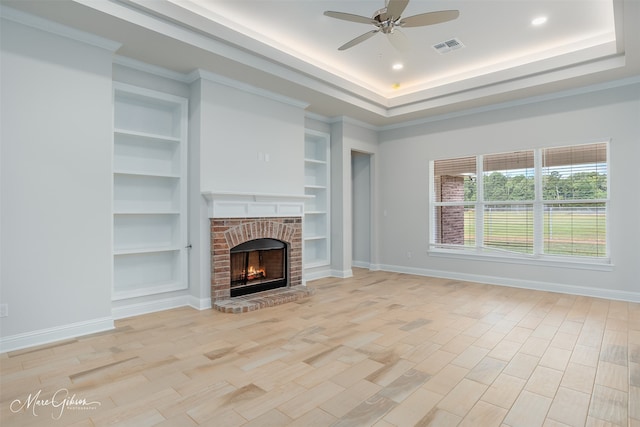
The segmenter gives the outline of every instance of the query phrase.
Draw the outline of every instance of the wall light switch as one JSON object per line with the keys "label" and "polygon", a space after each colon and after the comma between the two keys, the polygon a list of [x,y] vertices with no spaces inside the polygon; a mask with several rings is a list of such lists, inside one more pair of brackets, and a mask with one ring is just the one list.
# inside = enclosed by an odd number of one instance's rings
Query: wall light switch
{"label": "wall light switch", "polygon": [[0,304],[0,317],[7,317],[8,315],[8,304]]}
{"label": "wall light switch", "polygon": [[270,160],[270,155],[269,153],[265,153],[264,156],[264,160],[265,162],[269,162]]}

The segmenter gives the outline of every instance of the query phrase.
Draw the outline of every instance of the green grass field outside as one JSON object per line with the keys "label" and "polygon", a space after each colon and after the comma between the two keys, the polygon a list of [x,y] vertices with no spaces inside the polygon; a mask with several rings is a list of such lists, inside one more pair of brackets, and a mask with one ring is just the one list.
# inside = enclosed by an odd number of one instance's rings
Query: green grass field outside
{"label": "green grass field outside", "polygon": [[[544,213],[544,253],[558,255],[571,255],[599,257],[606,256],[605,214],[575,211],[558,210]],[[498,248],[523,253],[533,253],[533,211],[485,211],[484,232],[484,240],[486,246]],[[475,209],[465,209],[465,245],[475,246]]]}

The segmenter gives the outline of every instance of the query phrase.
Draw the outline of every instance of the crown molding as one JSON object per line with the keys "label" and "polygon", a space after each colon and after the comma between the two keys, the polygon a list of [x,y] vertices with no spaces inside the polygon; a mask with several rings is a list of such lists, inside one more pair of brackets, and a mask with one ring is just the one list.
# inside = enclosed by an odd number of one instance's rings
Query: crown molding
{"label": "crown molding", "polygon": [[333,124],[336,123],[346,123],[377,132],[383,129],[382,127],[378,126],[362,121],[352,118],[348,116],[337,116],[330,119],[329,123]]}
{"label": "crown molding", "polygon": [[60,24],[2,5],[0,5],[0,17],[7,20],[60,36],[76,41],[114,52],[120,48],[122,44],[96,35],[79,30]]}
{"label": "crown molding", "polygon": [[223,85],[229,87],[255,95],[279,102],[302,109],[305,109],[311,104],[288,97],[245,83],[208,71],[200,69],[197,69],[187,75],[187,83],[192,83],[200,79]]}
{"label": "crown molding", "polygon": [[326,116],[315,113],[309,111],[305,111],[305,118],[306,118],[318,121],[323,123],[330,124],[331,124],[331,118]]}
{"label": "crown molding", "polygon": [[188,75],[170,70],[163,67],[153,65],[127,57],[119,55],[115,55],[112,63],[125,67],[150,74],[182,83],[190,83]]}
{"label": "crown molding", "polygon": [[596,92],[640,83],[640,75],[628,78],[610,81],[567,90],[500,103],[444,114],[437,115],[421,119],[404,122],[396,124],[382,126],[377,129],[383,131],[400,129],[415,126],[456,118],[488,112],[512,108],[537,103]]}

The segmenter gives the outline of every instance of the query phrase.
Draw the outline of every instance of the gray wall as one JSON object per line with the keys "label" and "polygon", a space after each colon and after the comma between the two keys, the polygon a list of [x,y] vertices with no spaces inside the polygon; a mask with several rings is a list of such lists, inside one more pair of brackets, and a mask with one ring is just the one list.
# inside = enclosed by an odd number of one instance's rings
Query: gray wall
{"label": "gray wall", "polygon": [[[640,239],[640,223],[638,217],[640,202],[635,183],[640,155],[640,83],[475,114],[386,131],[380,134],[380,188],[381,210],[388,212],[380,221],[380,255],[383,268],[401,271],[473,279],[487,282],[640,300],[640,267],[637,244]],[[596,271],[560,265],[556,267],[506,263],[492,260],[464,260],[427,255],[429,226],[428,207],[428,162],[436,159],[601,141],[610,140],[610,183],[611,212],[610,225],[611,254],[614,267],[609,271]]]}
{"label": "gray wall", "polygon": [[200,167],[201,187],[203,191],[213,191],[286,194],[293,195],[304,195],[304,112],[303,108],[243,91],[205,79],[201,79],[201,102]]}
{"label": "gray wall", "polygon": [[331,139],[331,178],[332,246],[332,261],[333,275],[340,277],[348,277],[352,275],[353,247],[353,228],[354,219],[352,196],[352,151],[371,155],[370,167],[373,179],[370,184],[373,188],[370,203],[373,210],[371,214],[372,227],[371,242],[372,252],[369,257],[373,269],[377,264],[377,198],[376,194],[377,184],[378,133],[376,129],[365,124],[357,122],[346,117],[332,124]]}
{"label": "gray wall", "polygon": [[352,255],[352,259],[353,265],[368,268],[370,264],[371,240],[371,167],[370,163],[371,155],[354,151],[352,151],[351,163],[352,179]]}
{"label": "gray wall", "polygon": [[111,327],[112,249],[112,78],[112,51],[48,33],[3,19],[1,25],[1,118],[1,274],[0,302],[8,305],[10,316],[0,319],[0,335],[4,338],[11,336],[19,343],[32,331],[60,328],[52,338]]}

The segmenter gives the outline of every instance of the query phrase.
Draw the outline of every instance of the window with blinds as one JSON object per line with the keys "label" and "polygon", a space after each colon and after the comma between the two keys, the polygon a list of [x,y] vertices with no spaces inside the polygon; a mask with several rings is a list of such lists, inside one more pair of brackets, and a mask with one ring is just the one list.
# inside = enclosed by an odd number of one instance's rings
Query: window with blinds
{"label": "window with blinds", "polygon": [[484,205],[484,216],[483,239],[485,247],[500,250],[529,254],[533,254],[533,202],[535,197],[534,188],[534,150],[487,155],[482,157],[483,173],[483,199],[492,203]]}
{"label": "window with blinds", "polygon": [[438,204],[435,213],[435,219],[434,240],[436,244],[446,247],[476,246],[475,231],[475,204],[477,191],[476,168],[476,157],[467,157],[450,160],[443,160],[435,162],[433,180],[434,197]]}
{"label": "window with blinds", "polygon": [[569,257],[592,258],[607,261],[608,253],[606,228],[608,209],[608,142],[483,155],[433,161],[431,165],[431,215],[433,219],[430,247],[435,250],[456,250],[539,257]]}
{"label": "window with blinds", "polygon": [[607,144],[602,143],[587,145],[542,149],[542,192],[544,216],[543,240],[544,252],[550,254],[601,257],[607,256],[606,237],[606,219],[608,195],[608,182]]}

